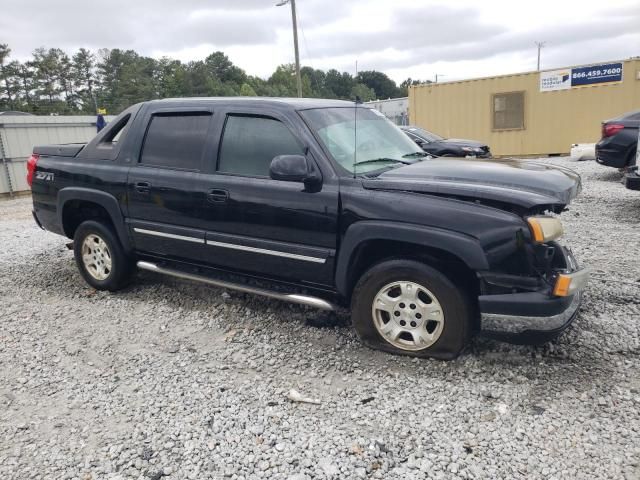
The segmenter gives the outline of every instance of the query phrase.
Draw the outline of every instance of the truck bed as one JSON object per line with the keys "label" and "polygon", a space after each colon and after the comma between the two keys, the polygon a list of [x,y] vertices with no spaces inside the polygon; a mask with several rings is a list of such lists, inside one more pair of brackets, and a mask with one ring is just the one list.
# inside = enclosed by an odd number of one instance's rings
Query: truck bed
{"label": "truck bed", "polygon": [[48,145],[40,146],[36,146],[33,151],[34,155],[35,154],[46,156],[74,157],[83,149],[86,144],[84,143],[74,143],[72,144]]}

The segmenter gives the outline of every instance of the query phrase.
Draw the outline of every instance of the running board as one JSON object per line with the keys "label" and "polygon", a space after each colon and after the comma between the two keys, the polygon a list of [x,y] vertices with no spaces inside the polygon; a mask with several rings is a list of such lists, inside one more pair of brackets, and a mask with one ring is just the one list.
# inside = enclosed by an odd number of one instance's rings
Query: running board
{"label": "running board", "polygon": [[188,273],[159,266],[153,263],[144,261],[138,261],[136,266],[140,269],[168,275],[180,278],[208,284],[223,288],[272,298],[287,302],[300,304],[309,306],[324,310],[336,310],[335,306],[329,302],[320,298],[306,295],[292,293],[288,294],[269,290],[252,287],[245,285],[214,279],[200,275]]}

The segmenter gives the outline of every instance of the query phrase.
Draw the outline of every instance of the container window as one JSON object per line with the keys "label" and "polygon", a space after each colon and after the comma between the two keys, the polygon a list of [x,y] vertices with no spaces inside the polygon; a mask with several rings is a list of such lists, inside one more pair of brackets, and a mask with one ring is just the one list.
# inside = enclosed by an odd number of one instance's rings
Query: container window
{"label": "container window", "polygon": [[492,100],[493,130],[500,130],[524,129],[524,91],[514,92],[494,94]]}

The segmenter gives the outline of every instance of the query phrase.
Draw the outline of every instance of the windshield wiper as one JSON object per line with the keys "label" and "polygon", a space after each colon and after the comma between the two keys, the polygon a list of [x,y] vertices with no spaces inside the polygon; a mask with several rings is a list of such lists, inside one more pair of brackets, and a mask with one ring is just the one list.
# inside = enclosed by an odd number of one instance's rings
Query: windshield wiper
{"label": "windshield wiper", "polygon": [[363,160],[355,162],[353,165],[355,166],[360,165],[372,163],[376,163],[380,162],[387,161],[405,164],[411,164],[412,162],[407,161],[403,160],[384,157],[379,158]]}
{"label": "windshield wiper", "polygon": [[417,151],[419,152],[415,152],[403,155],[402,157],[405,158],[421,157],[425,157],[429,155],[429,154],[423,151]]}

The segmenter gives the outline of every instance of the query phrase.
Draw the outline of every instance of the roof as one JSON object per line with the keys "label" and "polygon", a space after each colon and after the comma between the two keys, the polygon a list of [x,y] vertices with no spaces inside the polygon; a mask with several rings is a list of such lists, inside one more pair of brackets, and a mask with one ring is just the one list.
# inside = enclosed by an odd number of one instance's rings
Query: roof
{"label": "roof", "polygon": [[447,85],[465,83],[476,82],[513,77],[529,76],[551,71],[576,68],[615,63],[626,63],[636,61],[638,57],[631,57],[624,60],[615,60],[595,62],[583,64],[550,68],[505,74],[454,80],[444,81],[433,83],[427,83],[414,85],[410,85],[408,89],[436,88]]}
{"label": "roof", "polygon": [[299,110],[315,108],[342,107],[354,107],[354,102],[342,100],[329,99],[307,98],[266,97],[187,97],[185,98],[171,98],[151,101],[148,103],[176,103],[180,102],[199,103],[218,103],[230,105],[239,104],[246,106],[249,104],[277,106],[284,107],[288,106],[294,109]]}
{"label": "roof", "polygon": [[400,97],[384,99],[371,100],[363,103],[367,104],[374,104],[390,102],[407,101],[408,101],[408,96],[404,96],[406,97]]}
{"label": "roof", "polygon": [[0,116],[33,116],[33,114],[32,113],[17,111],[0,111]]}

